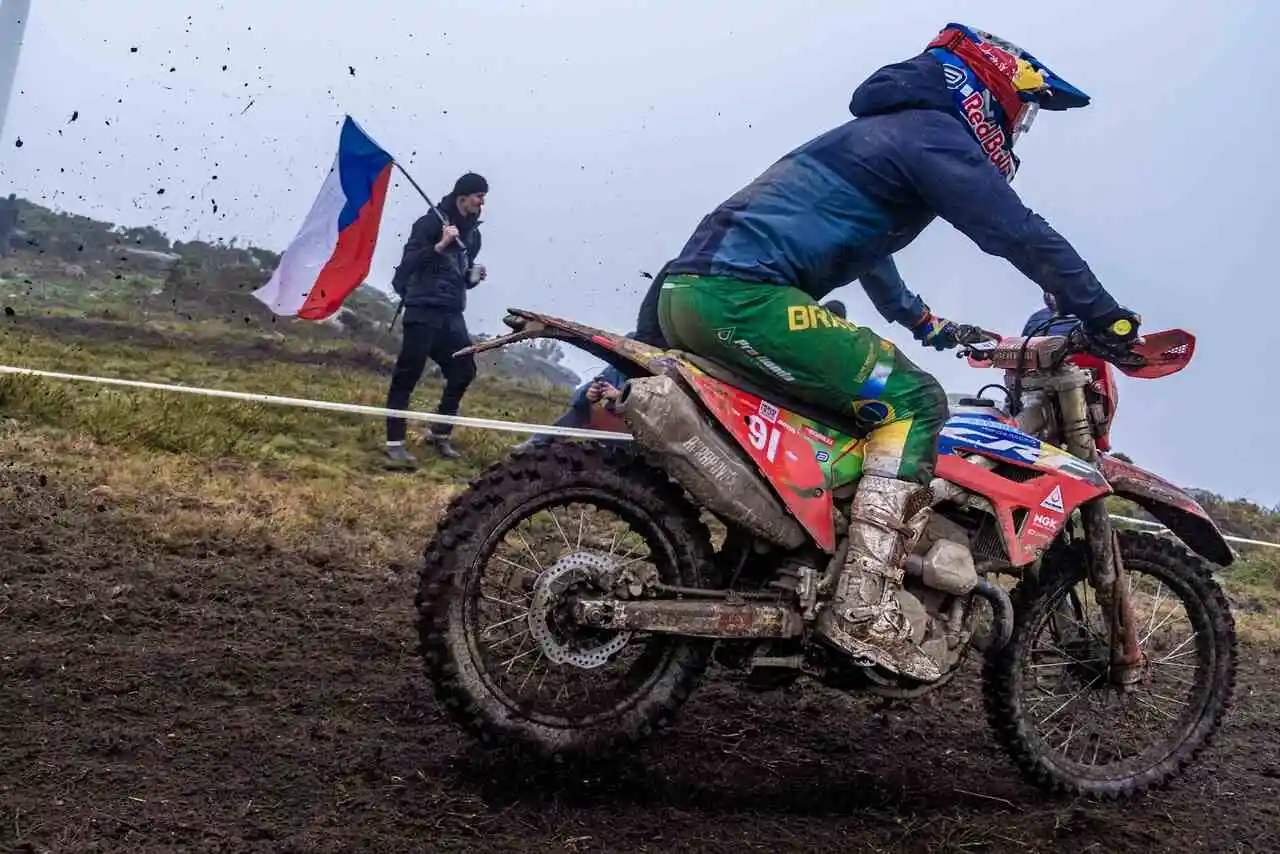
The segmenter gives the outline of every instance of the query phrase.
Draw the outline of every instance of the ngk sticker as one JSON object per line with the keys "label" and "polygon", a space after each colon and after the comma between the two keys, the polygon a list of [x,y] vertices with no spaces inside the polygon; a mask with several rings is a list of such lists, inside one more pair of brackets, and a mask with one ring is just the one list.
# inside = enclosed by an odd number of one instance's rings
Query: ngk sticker
{"label": "ngk sticker", "polygon": [[1043,514],[1035,514],[1033,518],[1033,523],[1036,527],[1051,531],[1055,529],[1057,523],[1054,518]]}
{"label": "ngk sticker", "polygon": [[776,423],[779,413],[779,408],[767,401],[761,400],[758,410],[761,417],[770,423]]}

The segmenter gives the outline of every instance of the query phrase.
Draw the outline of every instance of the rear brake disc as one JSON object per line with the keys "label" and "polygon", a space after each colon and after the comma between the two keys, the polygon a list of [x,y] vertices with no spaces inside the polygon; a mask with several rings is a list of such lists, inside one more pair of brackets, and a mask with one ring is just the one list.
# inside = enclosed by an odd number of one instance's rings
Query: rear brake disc
{"label": "rear brake disc", "polygon": [[568,595],[574,588],[600,590],[599,578],[611,576],[617,568],[617,562],[609,556],[594,552],[582,551],[562,557],[540,574],[535,582],[528,618],[530,633],[551,663],[569,665],[583,669],[594,669],[604,665],[630,642],[633,632],[604,632],[572,624],[567,617]]}

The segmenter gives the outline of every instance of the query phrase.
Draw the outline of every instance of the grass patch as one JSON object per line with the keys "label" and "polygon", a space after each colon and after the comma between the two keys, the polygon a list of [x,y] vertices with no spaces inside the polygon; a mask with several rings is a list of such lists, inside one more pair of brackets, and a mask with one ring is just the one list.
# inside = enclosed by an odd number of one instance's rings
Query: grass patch
{"label": "grass patch", "polygon": [[1272,549],[1251,548],[1241,553],[1235,564],[1220,574],[1220,579],[1231,601],[1238,628],[1242,636],[1261,641],[1280,644],[1280,551]]}
{"label": "grass patch", "polygon": [[[171,549],[204,553],[230,547],[286,550],[321,565],[371,567],[414,564],[457,484],[504,455],[523,435],[458,428],[454,439],[465,460],[450,463],[423,452],[421,470],[412,474],[387,472],[382,466],[383,421],[378,418],[11,375],[0,379],[0,455],[9,471],[56,479],[60,489],[88,493],[99,510],[115,514],[134,531]],[[145,328],[100,322],[67,338],[11,322],[0,329],[0,363],[34,368],[382,406],[389,374],[307,361],[316,354],[317,342],[284,341],[276,352],[236,351],[236,333],[217,340],[201,328],[200,340],[182,337],[190,330]],[[481,378],[471,387],[463,405],[463,414],[547,424],[562,411],[568,395],[516,386],[511,381]],[[417,408],[432,410],[442,387],[438,377],[425,377],[413,399]],[[321,344],[337,360],[360,348]],[[225,352],[211,355],[203,342],[217,343]]]}
{"label": "grass patch", "polygon": [[374,476],[365,474],[302,474],[272,466],[231,460],[212,462],[185,455],[103,445],[87,437],[52,436],[9,421],[0,427],[0,450],[7,475],[31,475],[104,513],[113,515],[138,538],[155,542],[167,550],[199,557],[228,552],[285,551],[320,566],[358,570],[413,566],[456,486],[427,478]]}
{"label": "grass patch", "polygon": [[[135,450],[189,455],[205,461],[227,458],[278,465],[313,474],[369,473],[382,469],[377,454],[383,440],[383,421],[377,418],[144,390],[123,389],[21,376],[0,376],[0,413],[60,437],[87,437],[100,444]],[[389,374],[341,366],[341,357],[355,349],[329,343],[319,352],[314,343],[282,344],[279,352],[234,349],[231,338],[220,341],[225,352],[211,357],[197,341],[178,339],[145,345],[117,339],[128,335],[128,327],[103,326],[101,338],[58,339],[45,331],[10,323],[0,335],[0,362],[32,368],[379,406],[384,404]],[[563,410],[568,394],[520,387],[510,381],[482,377],[474,383],[463,403],[464,415],[547,424]],[[428,476],[457,477],[502,458],[521,435],[459,428],[454,435],[468,462],[448,464],[424,458]],[[442,387],[438,377],[425,377],[414,396],[415,408],[433,410]]]}

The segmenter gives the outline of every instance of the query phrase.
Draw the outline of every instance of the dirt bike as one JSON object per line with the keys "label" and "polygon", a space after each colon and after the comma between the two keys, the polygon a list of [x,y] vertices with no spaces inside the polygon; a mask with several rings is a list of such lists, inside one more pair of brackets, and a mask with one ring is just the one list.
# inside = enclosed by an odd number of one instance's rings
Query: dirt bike
{"label": "dirt bike", "polygon": [[1106,797],[1127,796],[1167,783],[1198,755],[1221,725],[1234,687],[1237,638],[1228,602],[1203,562],[1171,538],[1113,529],[1105,500],[1113,494],[1137,502],[1204,559],[1228,566],[1234,557],[1215,524],[1187,492],[1104,451],[1117,400],[1112,365],[1131,377],[1154,379],[1175,373],[1190,363],[1196,339],[1182,330],[1155,333],[1127,352],[1104,351],[1082,335],[1004,338],[970,335],[959,355],[978,367],[1002,368],[1013,381],[1005,407],[983,397],[956,399],[938,442],[933,515],[907,561],[901,601],[919,644],[943,671],[934,683],[918,683],[846,656],[813,638],[811,628],[842,568],[848,548],[848,509],[860,475],[868,424],[796,398],[782,385],[747,378],[706,357],[663,349],[554,317],[511,308],[504,322],[515,331],[460,352],[480,352],[530,338],[555,337],[609,362],[629,377],[615,408],[634,437],[630,443],[557,442],[494,464],[455,497],[426,550],[416,602],[424,665],[444,708],[474,736],[548,756],[599,756],[669,725],[713,659],[758,691],[782,687],[804,676],[836,689],[912,699],[948,683],[975,649],[982,654],[985,705],[996,738],[1028,780],[1051,791]]}

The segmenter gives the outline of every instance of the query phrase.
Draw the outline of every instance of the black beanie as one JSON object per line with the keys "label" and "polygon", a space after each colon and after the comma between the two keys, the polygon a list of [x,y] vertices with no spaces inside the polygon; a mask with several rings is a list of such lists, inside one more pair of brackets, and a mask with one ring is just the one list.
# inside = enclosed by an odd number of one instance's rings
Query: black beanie
{"label": "black beanie", "polygon": [[481,193],[487,193],[489,188],[486,180],[478,174],[469,172],[458,178],[455,184],[453,192],[454,196],[463,196]]}

